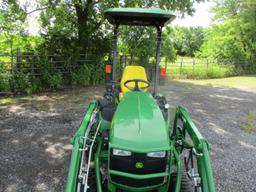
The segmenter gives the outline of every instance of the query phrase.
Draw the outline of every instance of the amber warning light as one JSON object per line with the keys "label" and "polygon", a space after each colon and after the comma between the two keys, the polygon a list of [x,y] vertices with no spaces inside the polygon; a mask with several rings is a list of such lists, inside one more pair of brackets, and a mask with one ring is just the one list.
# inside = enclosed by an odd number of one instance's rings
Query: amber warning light
{"label": "amber warning light", "polygon": [[166,75],[166,68],[160,68],[160,76],[165,77]]}
{"label": "amber warning light", "polygon": [[112,66],[110,64],[106,64],[105,69],[105,73],[107,74],[111,74],[112,70]]}

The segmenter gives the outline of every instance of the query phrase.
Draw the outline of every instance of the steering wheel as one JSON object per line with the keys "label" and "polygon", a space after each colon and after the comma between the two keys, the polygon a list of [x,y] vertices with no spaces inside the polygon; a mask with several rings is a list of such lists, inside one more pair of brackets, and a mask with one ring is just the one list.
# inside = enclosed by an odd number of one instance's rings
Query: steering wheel
{"label": "steering wheel", "polygon": [[[132,79],[128,80],[124,82],[124,86],[130,90],[131,91],[142,91],[146,89],[150,86],[150,82],[147,81],[142,79]],[[142,83],[148,84],[147,85],[143,87],[139,87],[139,83],[141,82]],[[130,82],[134,82],[135,86],[133,87],[128,86],[128,83],[132,83]]]}

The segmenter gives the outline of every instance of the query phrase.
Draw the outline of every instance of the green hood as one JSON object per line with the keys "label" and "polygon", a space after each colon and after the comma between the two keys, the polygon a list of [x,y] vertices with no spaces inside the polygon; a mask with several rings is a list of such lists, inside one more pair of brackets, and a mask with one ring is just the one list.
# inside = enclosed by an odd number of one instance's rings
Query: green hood
{"label": "green hood", "polygon": [[168,132],[165,123],[162,113],[159,108],[153,97],[149,93],[145,92],[135,92],[129,92],[125,94],[118,106],[112,121],[110,136],[110,146],[113,147],[139,152],[161,151],[170,149]]}

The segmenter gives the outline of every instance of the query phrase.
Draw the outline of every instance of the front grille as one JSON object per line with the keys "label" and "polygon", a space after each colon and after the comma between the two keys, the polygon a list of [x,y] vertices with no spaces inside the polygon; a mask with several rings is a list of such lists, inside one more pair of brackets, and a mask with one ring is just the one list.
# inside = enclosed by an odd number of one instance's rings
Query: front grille
{"label": "front grille", "polygon": [[[158,173],[165,172],[166,168],[167,161],[167,157],[163,158],[155,158],[149,157],[144,153],[134,153],[130,156],[125,157],[121,156],[114,156],[112,152],[111,151],[110,160],[110,169],[128,173],[136,174],[140,175],[145,174]],[[115,175],[111,175],[111,180],[114,182],[133,187],[140,187],[151,186],[163,183],[164,179],[164,177],[149,179],[132,179],[120,176]],[[139,162],[143,164],[143,168],[136,168],[136,163]]]}
{"label": "front grille", "polygon": [[163,183],[164,179],[163,177],[158,178],[146,179],[133,179],[125,177],[115,175],[111,175],[111,179],[113,182],[128,186],[133,187],[144,187],[157,185]]}

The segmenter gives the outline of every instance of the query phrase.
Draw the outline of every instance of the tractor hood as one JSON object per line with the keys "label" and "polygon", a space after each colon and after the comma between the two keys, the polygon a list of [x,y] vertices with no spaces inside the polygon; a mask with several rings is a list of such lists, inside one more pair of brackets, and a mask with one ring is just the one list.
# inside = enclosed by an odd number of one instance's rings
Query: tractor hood
{"label": "tractor hood", "polygon": [[160,109],[154,99],[149,93],[145,92],[139,92],[133,91],[125,94],[118,106],[112,121],[110,135],[110,146],[116,148],[124,149],[136,152],[140,152],[161,151],[170,149],[169,138],[168,133],[165,122]]}

